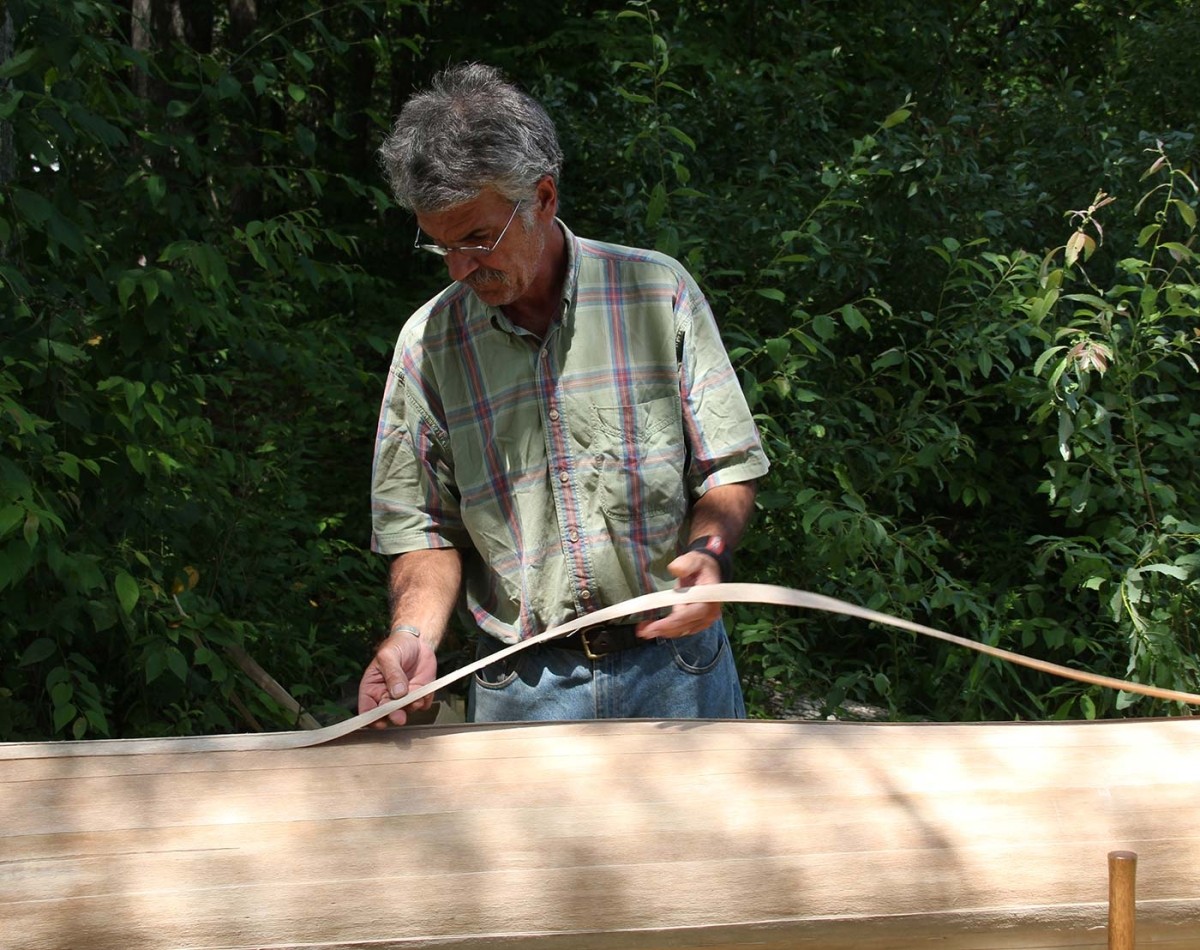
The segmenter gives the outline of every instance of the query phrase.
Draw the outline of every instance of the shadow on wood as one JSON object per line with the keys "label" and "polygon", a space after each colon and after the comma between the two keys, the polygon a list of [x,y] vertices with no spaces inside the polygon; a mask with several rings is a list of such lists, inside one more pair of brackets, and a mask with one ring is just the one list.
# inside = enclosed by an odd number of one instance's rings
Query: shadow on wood
{"label": "shadow on wood", "polygon": [[40,758],[38,745],[0,745],[0,930],[8,950],[187,948],[539,948],[543,950],[818,947],[825,950],[1104,948],[1108,908],[1105,858],[1115,848],[1139,854],[1138,936],[1160,950],[1200,947],[1200,719],[977,725],[650,721],[426,727],[367,733],[304,750],[136,754],[136,743],[80,743],[78,755]]}

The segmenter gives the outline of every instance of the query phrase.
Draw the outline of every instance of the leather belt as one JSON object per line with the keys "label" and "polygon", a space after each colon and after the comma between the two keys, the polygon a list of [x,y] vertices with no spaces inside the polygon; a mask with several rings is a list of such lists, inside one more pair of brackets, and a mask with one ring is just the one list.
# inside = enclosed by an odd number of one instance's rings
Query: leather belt
{"label": "leather belt", "polygon": [[593,626],[564,637],[557,638],[549,642],[548,646],[582,652],[592,661],[610,654],[645,645],[655,641],[639,638],[635,634],[635,626],[631,624],[614,624]]}

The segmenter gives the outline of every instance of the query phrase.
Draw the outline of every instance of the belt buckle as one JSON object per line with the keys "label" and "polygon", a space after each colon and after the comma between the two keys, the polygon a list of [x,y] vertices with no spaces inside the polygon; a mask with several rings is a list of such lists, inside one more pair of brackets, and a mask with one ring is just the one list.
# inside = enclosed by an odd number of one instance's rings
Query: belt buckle
{"label": "belt buckle", "polygon": [[[600,659],[607,654],[603,653],[598,654],[594,653],[589,642],[588,637],[589,630],[581,630],[579,633],[580,639],[584,649],[585,656],[591,661],[595,661]],[[598,632],[602,630],[602,627],[598,627],[592,632]]]}

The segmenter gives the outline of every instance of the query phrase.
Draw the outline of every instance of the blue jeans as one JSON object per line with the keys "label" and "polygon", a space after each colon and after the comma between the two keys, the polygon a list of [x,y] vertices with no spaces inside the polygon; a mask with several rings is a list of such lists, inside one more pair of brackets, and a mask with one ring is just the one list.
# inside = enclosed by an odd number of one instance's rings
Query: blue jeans
{"label": "blue jeans", "polygon": [[[744,701],[729,642],[721,619],[693,637],[657,640],[590,660],[581,652],[552,646],[553,641],[530,648],[477,671],[471,685],[468,719],[474,722],[546,720],[583,720],[603,718],[708,719],[745,718]],[[481,658],[505,646],[485,635],[476,654]]]}

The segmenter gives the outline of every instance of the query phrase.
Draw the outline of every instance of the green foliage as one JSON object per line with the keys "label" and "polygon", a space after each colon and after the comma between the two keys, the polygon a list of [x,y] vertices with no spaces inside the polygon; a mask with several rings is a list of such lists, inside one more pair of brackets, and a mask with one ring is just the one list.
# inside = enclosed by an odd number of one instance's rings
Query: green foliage
{"label": "green foliage", "polygon": [[[0,272],[13,306],[0,349],[0,438],[6,447],[0,466],[0,647],[6,655],[0,722],[3,734],[83,736],[202,731],[286,720],[234,669],[222,648],[248,646],[286,682],[322,683],[328,699],[354,665],[344,660],[319,673],[298,648],[320,625],[342,626],[341,638],[365,635],[379,573],[361,551],[366,473],[352,462],[372,424],[375,380],[361,365],[369,351],[336,330],[358,284],[372,282],[355,263],[360,223],[328,225],[339,202],[387,204],[380,190],[321,161],[303,104],[318,89],[312,58],[280,31],[264,30],[254,70],[242,72],[232,51],[190,56],[176,46],[151,59],[116,40],[96,40],[117,23],[115,7],[96,1],[49,12],[17,9],[17,33],[35,45],[8,62],[17,172],[0,195],[5,253]],[[290,120],[251,138],[244,131],[287,101]],[[157,100],[141,100],[127,82],[155,84]]]}
{"label": "green foliage", "polygon": [[[1128,672],[1141,680],[1192,688],[1197,681],[1195,615],[1200,589],[1196,543],[1200,535],[1192,519],[1197,507],[1197,364],[1194,357],[1200,314],[1200,283],[1197,279],[1197,186],[1190,176],[1173,165],[1160,140],[1151,151],[1155,157],[1145,176],[1152,186],[1133,209],[1145,222],[1134,240],[1112,252],[1111,276],[1100,283],[1087,272],[1104,236],[1098,213],[1115,200],[1101,192],[1086,210],[1070,212],[1077,227],[1065,245],[1048,254],[1039,271],[1039,292],[1031,301],[1031,316],[1050,344],[1035,362],[1034,373],[1046,379],[1045,397],[1033,414],[1033,422],[1056,431],[1055,450],[1041,488],[1067,533],[1032,537],[1043,573],[1055,562],[1067,594],[1092,593],[1097,614],[1107,619],[1128,647]],[[1122,695],[1117,707],[1128,705],[1133,697]]]}
{"label": "green foliage", "polygon": [[[154,20],[147,43],[113,0],[52,4],[15,0],[4,7],[17,42],[0,69],[0,738],[140,735],[286,726],[295,718],[249,680],[235,659],[244,647],[306,707],[331,718],[360,670],[384,608],[382,565],[365,552],[370,442],[390,344],[405,316],[445,278],[408,252],[409,222],[385,196],[372,153],[409,90],[445,63],[471,57],[500,64],[544,101],[558,122],[567,156],[563,215],[578,233],[661,249],[686,260],[713,304],[773,462],[739,560],[739,577],[821,591],[1004,647],[1109,674],[1196,691],[1197,397],[1196,136],[1191,57],[1200,11],[1181,0],[1140,0],[1115,13],[1103,5],[909,3],[547,2],[508,8],[475,0],[374,0],[267,10],[249,24],[190,5],[181,35]],[[1159,704],[1052,680],[950,647],[837,618],[730,609],[751,707],[768,715],[773,692],[816,692],[831,712],[853,699],[881,705],[895,718],[1040,718],[1176,712]]]}

